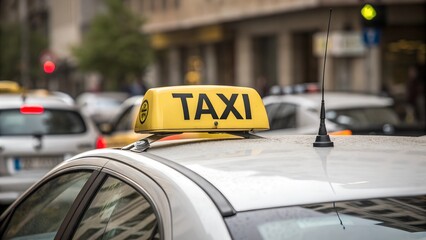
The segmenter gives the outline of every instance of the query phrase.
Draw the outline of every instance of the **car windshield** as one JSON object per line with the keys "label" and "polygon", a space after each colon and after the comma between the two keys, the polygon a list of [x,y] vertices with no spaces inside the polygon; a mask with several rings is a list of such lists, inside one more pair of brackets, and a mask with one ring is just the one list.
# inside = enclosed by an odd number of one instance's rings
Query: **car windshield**
{"label": "car windshield", "polygon": [[19,109],[9,109],[7,110],[0,110],[0,136],[30,135],[38,134],[47,135],[70,134],[75,134],[84,133],[86,130],[86,125],[78,112],[65,110],[46,109],[40,114],[22,114]]}
{"label": "car windshield", "polygon": [[403,239],[426,239],[426,196],[374,199],[340,202],[333,202],[300,206],[242,212],[234,216],[226,218],[226,222],[231,232],[233,239],[260,240],[296,240],[300,239],[307,240],[322,240],[335,239],[356,240],[361,239],[365,240],[376,239],[398,240]]}
{"label": "car windshield", "polygon": [[391,108],[385,107],[371,107],[369,108],[361,108],[347,109],[331,110],[327,111],[326,116],[327,119],[340,125],[346,126],[350,126],[352,128],[367,128],[375,126],[383,126],[384,124],[388,124],[397,125],[401,123],[397,115]]}

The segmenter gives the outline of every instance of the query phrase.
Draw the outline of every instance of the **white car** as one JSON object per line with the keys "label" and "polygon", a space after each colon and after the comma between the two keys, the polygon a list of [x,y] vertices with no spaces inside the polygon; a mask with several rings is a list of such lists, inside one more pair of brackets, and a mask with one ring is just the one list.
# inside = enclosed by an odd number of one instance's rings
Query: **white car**
{"label": "white car", "polygon": [[[239,239],[243,240],[354,239],[426,239],[426,137],[357,136],[333,137],[334,147],[313,148],[314,136],[287,136],[260,138],[251,134],[251,130],[268,129],[268,120],[260,96],[251,89],[235,87],[189,86],[185,87],[150,89],[144,97],[134,131],[153,135],[121,149],[104,149],[91,151],[78,155],[57,167],[30,189],[0,217],[0,238],[5,239],[111,239],[218,240]],[[224,132],[238,136],[233,138],[187,139],[176,141],[155,141],[170,135],[196,131],[220,135]]]}
{"label": "white car", "polygon": [[[418,126],[411,126],[403,124],[393,107],[393,99],[386,97],[365,94],[338,92],[326,92],[324,96],[326,109],[326,121],[328,132],[334,132],[344,130],[350,130],[353,134],[374,135],[425,135],[425,129]],[[316,134],[318,131],[318,122],[321,99],[321,94],[317,92],[315,93],[308,93],[277,95],[272,95],[262,98],[266,108],[270,123],[270,131],[264,134]]]}
{"label": "white car", "polygon": [[77,154],[103,145],[103,140],[91,120],[81,115],[76,106],[71,105],[58,96],[44,96],[28,94],[24,96],[19,94],[1,94],[0,99],[0,204],[10,204],[24,191],[38,180],[56,165]]}
{"label": "white car", "polygon": [[86,92],[77,96],[76,101],[77,106],[81,109],[82,113],[88,116],[93,120],[96,125],[109,122],[115,117],[123,101],[127,99],[129,95],[124,92]]}
{"label": "white car", "polygon": [[133,96],[127,99],[121,104],[119,109],[115,117],[111,123],[105,123],[99,126],[105,138],[106,147],[121,147],[127,145],[136,141],[144,136],[133,131],[135,122],[138,116],[139,109],[142,102],[143,96],[138,94],[137,96]]}

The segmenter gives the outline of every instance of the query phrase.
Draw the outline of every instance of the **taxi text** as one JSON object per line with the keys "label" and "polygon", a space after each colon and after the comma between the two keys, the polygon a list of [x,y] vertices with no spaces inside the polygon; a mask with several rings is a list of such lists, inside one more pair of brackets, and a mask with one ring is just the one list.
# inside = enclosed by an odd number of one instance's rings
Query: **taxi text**
{"label": "taxi text", "polygon": [[[196,97],[198,97],[196,110],[193,119],[195,120],[199,120],[203,114],[209,114],[214,119],[227,119],[231,113],[238,119],[244,119],[240,112],[236,109],[234,105],[238,97],[241,95],[244,105],[244,113],[245,119],[252,119],[250,103],[248,94],[232,94],[229,100],[224,94],[218,93],[216,94],[221,101],[221,103],[225,104],[225,108],[219,117],[215,108],[206,93],[201,93]],[[172,93],[173,98],[179,98],[181,103],[184,117],[184,120],[190,120],[190,113],[188,107],[188,99],[195,97],[192,93]],[[205,103],[206,108],[203,108]]]}

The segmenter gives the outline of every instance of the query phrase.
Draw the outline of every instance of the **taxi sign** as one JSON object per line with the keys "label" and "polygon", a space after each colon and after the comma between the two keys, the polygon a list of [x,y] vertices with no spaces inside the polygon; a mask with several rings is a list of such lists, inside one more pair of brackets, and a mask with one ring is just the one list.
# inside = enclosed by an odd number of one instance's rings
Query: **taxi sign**
{"label": "taxi sign", "polygon": [[1,80],[0,83],[0,93],[17,93],[21,92],[21,88],[17,82],[5,80]]}
{"label": "taxi sign", "polygon": [[260,96],[254,89],[245,87],[239,87],[204,85],[198,85],[194,86],[185,86],[154,88],[147,91],[142,102],[134,129],[136,133],[167,133],[190,132],[231,132],[259,130],[265,130],[269,129],[269,123],[265,108]]}

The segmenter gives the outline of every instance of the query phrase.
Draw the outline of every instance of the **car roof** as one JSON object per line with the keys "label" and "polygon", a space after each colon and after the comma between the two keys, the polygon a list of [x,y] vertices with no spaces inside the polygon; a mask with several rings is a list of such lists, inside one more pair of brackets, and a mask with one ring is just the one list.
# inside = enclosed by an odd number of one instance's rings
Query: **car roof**
{"label": "car roof", "polygon": [[[41,105],[45,107],[55,108],[68,109],[76,109],[76,107],[72,105],[65,101],[60,97],[52,95],[45,96],[41,96],[37,94],[25,94],[25,104],[30,104],[28,105],[34,104]],[[1,103],[0,108],[6,109],[7,108],[18,108],[24,103],[22,94],[2,94],[0,97],[0,101]]]}
{"label": "car roof", "polygon": [[[142,133],[150,135],[119,150],[109,149],[85,153],[73,159],[92,157],[106,157],[136,168],[143,172],[150,174],[152,178],[160,178],[165,181],[176,181],[175,174],[180,173],[204,189],[205,193],[211,197],[220,210],[223,216],[227,216],[232,210],[241,211],[316,203],[386,197],[411,196],[426,193],[426,137],[404,137],[365,136],[333,137],[334,148],[313,148],[314,136],[293,136],[287,135],[264,138],[253,136],[250,131],[268,129],[269,125],[267,119],[264,104],[253,88],[212,86],[181,86],[150,89],[145,95],[134,129],[135,133]],[[211,135],[215,138],[206,138],[159,141],[166,137],[196,132]],[[161,171],[162,164],[178,172]],[[225,134],[239,136],[231,139],[222,135]],[[203,100],[208,106],[209,111],[203,108]],[[189,114],[189,108],[198,110]],[[235,113],[244,112],[244,117]],[[221,113],[221,119],[217,116],[217,111]],[[237,97],[241,101],[236,104]]]}
{"label": "car roof", "polygon": [[84,92],[77,96],[76,99],[77,104],[82,104],[87,101],[91,102],[95,102],[99,100],[106,99],[113,99],[119,101],[123,101],[128,98],[129,94],[125,92]]}
{"label": "car roof", "polygon": [[155,144],[148,152],[181,164],[204,178],[218,189],[228,200],[237,211],[315,203],[371,198],[377,197],[406,196],[426,193],[426,137],[400,137],[366,136],[336,137],[332,140],[336,143],[334,148],[312,148],[313,136],[283,136],[266,139],[248,139],[213,141],[201,141],[191,143],[171,144],[166,142]]}
{"label": "car roof", "polygon": [[[373,95],[357,93],[337,92],[326,92],[324,96],[326,108],[327,110],[338,109],[354,108],[365,107],[387,107],[392,105],[393,101],[391,98]],[[262,98],[266,106],[267,105],[273,103],[282,102],[286,102],[295,104],[303,106],[307,108],[315,109],[319,109],[320,104],[321,100],[321,93],[305,93],[303,94],[279,95],[273,95]]]}

